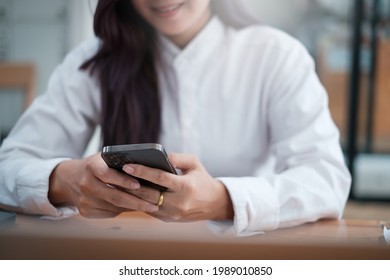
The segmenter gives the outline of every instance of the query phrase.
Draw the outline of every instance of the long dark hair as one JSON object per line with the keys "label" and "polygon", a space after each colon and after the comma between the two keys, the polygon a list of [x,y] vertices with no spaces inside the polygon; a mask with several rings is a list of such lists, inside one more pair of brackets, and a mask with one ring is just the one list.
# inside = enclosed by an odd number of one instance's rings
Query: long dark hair
{"label": "long dark hair", "polygon": [[160,118],[161,111],[158,84],[158,79],[155,64],[157,55],[156,46],[156,33],[151,26],[147,24],[135,10],[130,0],[99,0],[94,17],[94,33],[102,41],[97,53],[82,65],[80,69],[88,71],[99,80],[102,100],[102,117],[101,122],[104,145],[150,142],[157,142],[160,130]]}

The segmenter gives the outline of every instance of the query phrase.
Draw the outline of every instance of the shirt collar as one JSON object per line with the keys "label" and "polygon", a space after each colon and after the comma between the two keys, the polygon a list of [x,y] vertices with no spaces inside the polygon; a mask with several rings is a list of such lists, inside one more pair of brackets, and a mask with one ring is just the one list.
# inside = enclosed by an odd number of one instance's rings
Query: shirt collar
{"label": "shirt collar", "polygon": [[224,34],[224,25],[217,16],[213,16],[206,25],[184,49],[181,49],[178,47],[165,36],[160,34],[159,38],[161,49],[161,53],[163,57],[166,61],[171,63],[177,61],[184,59],[188,61],[192,61],[201,58],[201,56],[205,56],[215,48],[222,39]]}

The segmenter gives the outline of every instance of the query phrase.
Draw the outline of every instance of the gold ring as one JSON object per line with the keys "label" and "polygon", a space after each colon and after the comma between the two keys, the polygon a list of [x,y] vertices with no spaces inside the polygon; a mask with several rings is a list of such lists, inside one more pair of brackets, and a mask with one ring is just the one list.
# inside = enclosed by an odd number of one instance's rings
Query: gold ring
{"label": "gold ring", "polygon": [[158,201],[157,206],[160,207],[163,203],[164,199],[163,192],[160,192],[159,200]]}

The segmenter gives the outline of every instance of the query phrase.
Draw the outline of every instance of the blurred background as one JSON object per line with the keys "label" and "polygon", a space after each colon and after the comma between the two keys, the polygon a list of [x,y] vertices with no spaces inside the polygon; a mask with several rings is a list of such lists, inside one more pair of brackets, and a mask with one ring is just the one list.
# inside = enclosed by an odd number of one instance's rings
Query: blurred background
{"label": "blurred background", "polygon": [[[360,218],[371,214],[372,206],[382,212],[372,213],[375,217],[390,220],[390,0],[245,0],[249,8],[263,23],[282,29],[298,39],[306,46],[316,62],[318,74],[329,94],[329,102],[332,115],[341,133],[341,143],[346,155],[346,160],[354,176],[354,183],[349,206],[346,211],[346,216]],[[92,27],[92,18],[96,0],[0,0],[0,142],[8,134],[20,115],[36,96],[44,93],[50,74],[68,52],[88,37],[93,36]],[[216,0],[222,4],[223,0]]]}

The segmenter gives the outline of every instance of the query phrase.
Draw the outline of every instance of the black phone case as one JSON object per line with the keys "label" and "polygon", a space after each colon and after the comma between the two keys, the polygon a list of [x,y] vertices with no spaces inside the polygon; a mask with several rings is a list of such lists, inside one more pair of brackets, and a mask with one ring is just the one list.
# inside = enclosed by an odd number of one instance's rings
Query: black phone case
{"label": "black phone case", "polygon": [[[150,167],[163,170],[177,175],[176,171],[170,163],[167,155],[164,149],[160,144],[155,144],[149,143],[147,144],[140,144],[120,145],[108,146],[104,147],[101,153],[101,156],[108,166],[117,170],[124,173],[122,169],[125,164],[132,163],[139,164]],[[141,179],[137,178],[141,185],[154,188],[166,192],[167,188],[151,182]]]}

